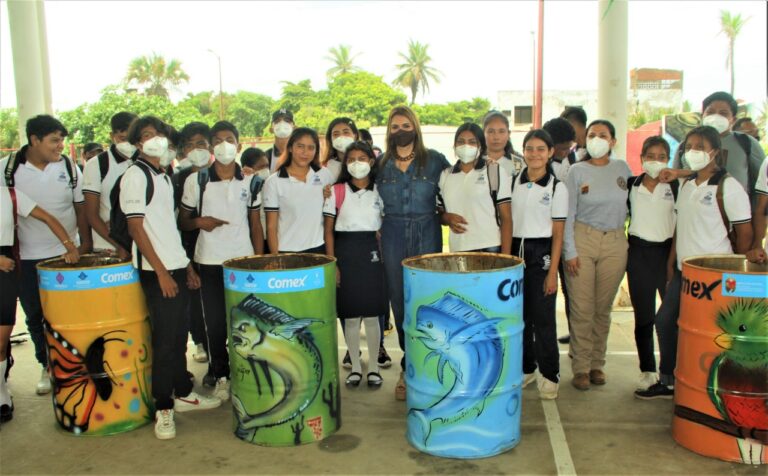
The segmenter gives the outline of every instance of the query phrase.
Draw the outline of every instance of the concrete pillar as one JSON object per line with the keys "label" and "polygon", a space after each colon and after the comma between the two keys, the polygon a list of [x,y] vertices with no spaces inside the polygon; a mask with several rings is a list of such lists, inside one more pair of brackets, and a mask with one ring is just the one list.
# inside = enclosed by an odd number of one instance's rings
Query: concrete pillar
{"label": "concrete pillar", "polygon": [[11,37],[19,126],[19,138],[22,145],[26,143],[25,124],[28,119],[36,115],[46,113],[53,114],[48,59],[48,51],[44,9],[44,3],[40,0],[7,0],[7,6]]}
{"label": "concrete pillar", "polygon": [[617,143],[614,151],[616,158],[626,160],[628,69],[628,0],[599,0],[598,5],[598,118],[609,120],[616,128]]}

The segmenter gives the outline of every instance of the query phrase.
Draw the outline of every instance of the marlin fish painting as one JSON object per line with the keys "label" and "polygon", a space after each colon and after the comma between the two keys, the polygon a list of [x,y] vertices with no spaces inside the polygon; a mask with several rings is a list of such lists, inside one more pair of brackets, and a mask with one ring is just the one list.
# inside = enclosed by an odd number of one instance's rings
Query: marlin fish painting
{"label": "marlin fish painting", "polygon": [[416,314],[416,336],[430,351],[424,362],[437,357],[437,379],[441,385],[446,378],[446,365],[453,372],[454,380],[449,390],[430,406],[421,409],[413,408],[409,411],[409,419],[414,419],[421,428],[421,437],[425,446],[436,424],[453,423],[472,415],[478,417],[482,414],[486,400],[500,379],[503,370],[504,350],[497,326],[503,319],[486,317],[483,313],[460,297],[452,293],[446,293],[442,298],[428,305],[420,306]]}
{"label": "marlin fish painting", "polygon": [[[236,434],[243,439],[252,440],[259,428],[281,425],[299,416],[315,399],[323,376],[322,357],[312,335],[306,328],[321,321],[314,319],[298,319],[250,294],[231,310],[231,345],[234,352],[247,361],[256,384],[257,394],[266,396],[274,405],[255,414],[250,414],[241,400],[233,392],[232,399],[238,422]],[[280,382],[273,381],[275,376],[280,378]]]}

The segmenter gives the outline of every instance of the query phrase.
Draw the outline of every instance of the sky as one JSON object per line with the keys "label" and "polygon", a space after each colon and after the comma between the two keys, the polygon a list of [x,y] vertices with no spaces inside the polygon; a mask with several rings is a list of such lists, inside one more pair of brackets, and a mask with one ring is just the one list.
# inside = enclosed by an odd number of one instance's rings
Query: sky
{"label": "sky", "polygon": [[[460,1],[400,2],[358,1],[336,2],[118,1],[46,1],[45,6],[54,110],[63,111],[98,99],[103,88],[121,81],[132,58],[153,53],[179,60],[192,79],[171,95],[176,101],[189,92],[218,90],[217,60],[211,49],[221,57],[224,91],[248,90],[279,98],[282,82],[310,79],[315,90],[325,87],[328,49],[339,44],[351,45],[357,66],[393,81],[400,51],[406,51],[409,38],[428,44],[433,66],[442,72],[442,78],[419,103],[455,101],[481,96],[496,105],[498,90],[529,90],[532,86],[533,45],[531,32],[536,30],[538,6],[536,1]],[[763,103],[768,83],[766,68],[766,1],[670,1],[632,0],[629,5],[628,67],[683,69],[684,73],[684,97],[697,108],[703,98],[715,90],[729,90],[729,74],[725,66],[727,41],[720,31],[719,13],[722,8],[749,18],[736,43],[736,98]],[[593,90],[597,88],[598,3],[593,1],[546,0],[544,18],[544,90]],[[16,102],[6,1],[0,2],[0,108],[14,107]]]}

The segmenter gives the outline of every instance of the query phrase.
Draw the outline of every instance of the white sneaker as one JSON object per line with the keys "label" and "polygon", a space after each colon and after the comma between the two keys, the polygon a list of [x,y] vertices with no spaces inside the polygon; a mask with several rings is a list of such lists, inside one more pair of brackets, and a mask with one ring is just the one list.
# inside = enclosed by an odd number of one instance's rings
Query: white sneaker
{"label": "white sneaker", "polygon": [[538,387],[539,395],[540,399],[547,400],[553,400],[557,398],[558,394],[559,384],[551,381],[544,377],[538,381]]}
{"label": "white sneaker", "polygon": [[219,407],[221,405],[221,401],[219,398],[211,396],[204,396],[192,391],[190,394],[184,397],[174,397],[174,410],[179,413],[198,410],[205,410]]}
{"label": "white sneaker", "polygon": [[36,393],[39,395],[44,395],[50,393],[52,388],[51,380],[46,367],[42,371],[40,380],[38,382],[36,388]]}
{"label": "white sneaker", "polygon": [[658,375],[654,372],[641,372],[638,382],[636,386],[636,390],[642,391],[646,390],[658,381]]}
{"label": "white sneaker", "polygon": [[223,402],[229,400],[230,396],[230,381],[225,377],[217,379],[216,383],[215,388],[212,395],[219,399]]}
{"label": "white sneaker", "polygon": [[174,409],[169,409],[167,410],[160,410],[156,411],[155,435],[157,439],[164,440],[175,438],[176,434],[174,418]]}
{"label": "white sneaker", "polygon": [[530,384],[531,383],[536,381],[536,373],[534,370],[534,372],[527,374],[524,373],[524,377],[522,385],[522,388],[524,388]]}
{"label": "white sneaker", "polygon": [[200,363],[204,363],[208,362],[208,355],[205,349],[204,348],[203,344],[197,344],[196,349],[192,356],[195,361]]}

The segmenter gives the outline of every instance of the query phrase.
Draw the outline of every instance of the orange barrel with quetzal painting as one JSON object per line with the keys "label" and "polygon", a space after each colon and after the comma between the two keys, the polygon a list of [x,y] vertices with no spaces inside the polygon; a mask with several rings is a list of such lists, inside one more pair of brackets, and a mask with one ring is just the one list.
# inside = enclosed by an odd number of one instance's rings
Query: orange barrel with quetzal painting
{"label": "orange barrel with quetzal painting", "polygon": [[675,405],[672,430],[673,438],[684,447],[697,453],[723,460],[751,464],[764,464],[768,462],[768,265],[750,263],[741,255],[691,257],[683,261],[677,362],[676,366]]}
{"label": "orange barrel with quetzal painting", "polygon": [[122,261],[114,257],[95,255],[84,255],[77,264],[68,264],[60,258],[45,261],[37,265],[41,300],[45,319],[44,325],[52,390],[52,401],[56,420],[62,429],[76,435],[107,435],[125,432],[144,425],[152,420],[154,412],[151,396],[151,336],[147,310],[137,271],[129,261]]}

